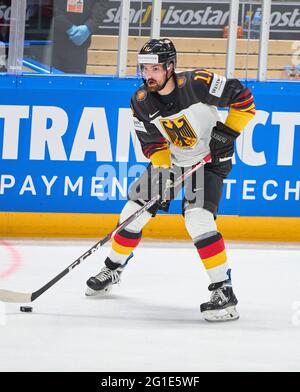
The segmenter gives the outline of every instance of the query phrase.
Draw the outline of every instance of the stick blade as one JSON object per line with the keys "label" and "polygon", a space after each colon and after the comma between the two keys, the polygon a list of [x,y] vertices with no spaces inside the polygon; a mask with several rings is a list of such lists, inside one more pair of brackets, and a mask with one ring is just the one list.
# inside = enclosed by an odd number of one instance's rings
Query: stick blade
{"label": "stick blade", "polygon": [[4,302],[13,303],[28,303],[32,302],[32,294],[16,292],[7,290],[0,289],[0,301]]}

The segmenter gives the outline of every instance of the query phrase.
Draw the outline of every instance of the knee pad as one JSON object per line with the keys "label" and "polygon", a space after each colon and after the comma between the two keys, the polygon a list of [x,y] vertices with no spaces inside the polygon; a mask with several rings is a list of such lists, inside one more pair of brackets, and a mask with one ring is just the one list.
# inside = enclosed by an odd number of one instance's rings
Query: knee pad
{"label": "knee pad", "polygon": [[[146,224],[150,220],[152,215],[147,211],[144,212],[144,213],[132,222],[126,227],[126,231],[127,230],[137,233],[141,231]],[[129,200],[124,207],[120,215],[120,222],[122,222],[141,208],[141,206],[135,202],[130,200]]]}
{"label": "knee pad", "polygon": [[205,209],[201,208],[196,208],[192,209],[188,209],[185,213],[185,225],[189,234],[194,242],[200,237],[201,237],[207,233],[210,235],[217,231],[217,227],[215,222],[213,213]]}

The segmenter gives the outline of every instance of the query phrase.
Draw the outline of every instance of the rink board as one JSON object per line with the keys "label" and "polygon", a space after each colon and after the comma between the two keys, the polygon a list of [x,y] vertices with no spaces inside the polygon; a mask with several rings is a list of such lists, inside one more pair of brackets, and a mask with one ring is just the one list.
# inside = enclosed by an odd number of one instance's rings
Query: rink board
{"label": "rink board", "polygon": [[[47,236],[96,236],[104,234],[113,227],[124,204],[129,186],[144,169],[148,163],[141,151],[139,143],[135,135],[129,103],[132,94],[140,84],[140,80],[133,78],[119,79],[115,77],[81,76],[77,77],[24,75],[20,76],[2,75],[0,79],[1,96],[0,107],[0,235]],[[277,239],[298,241],[300,236],[298,228],[300,191],[300,156],[296,152],[300,150],[299,82],[259,82],[247,81],[253,92],[257,108],[257,115],[237,141],[233,169],[225,184],[220,210],[219,226],[224,228],[230,238],[269,239],[272,233]],[[164,236],[166,224],[169,237],[182,238],[186,236],[181,213],[181,198],[172,203],[170,214],[157,217],[145,231],[145,235],[155,238]],[[226,112],[222,111],[220,116],[226,116]]]}
{"label": "rink board", "polygon": [[[118,220],[118,214],[70,214],[28,213],[0,213],[0,237],[48,237],[93,238],[98,239],[104,236],[113,230]],[[300,218],[270,217],[245,217],[220,215],[217,220],[218,227],[226,239],[231,240],[258,241],[277,241],[300,242]],[[171,214],[173,215],[159,215],[147,224],[143,231],[143,238],[149,238],[166,240],[183,239],[189,239],[184,223],[182,215]]]}

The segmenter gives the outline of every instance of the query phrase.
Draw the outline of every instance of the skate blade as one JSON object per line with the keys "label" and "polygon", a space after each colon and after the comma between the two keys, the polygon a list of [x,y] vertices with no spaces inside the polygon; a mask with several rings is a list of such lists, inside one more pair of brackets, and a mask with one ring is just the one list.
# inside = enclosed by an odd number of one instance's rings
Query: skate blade
{"label": "skate blade", "polygon": [[205,320],[211,322],[218,322],[231,321],[239,319],[239,315],[237,311],[235,306],[231,306],[224,309],[219,310],[215,310],[205,311],[202,313],[204,317]]}
{"label": "skate blade", "polygon": [[88,297],[99,298],[104,297],[108,294],[109,294],[112,289],[112,285],[110,286],[109,286],[103,290],[97,291],[98,290],[94,290],[88,287],[86,289],[85,296]]}

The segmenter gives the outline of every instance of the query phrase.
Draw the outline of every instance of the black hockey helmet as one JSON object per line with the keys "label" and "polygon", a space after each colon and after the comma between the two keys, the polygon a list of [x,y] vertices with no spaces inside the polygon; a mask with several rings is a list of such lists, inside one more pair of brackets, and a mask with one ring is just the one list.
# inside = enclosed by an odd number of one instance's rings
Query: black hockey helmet
{"label": "black hockey helmet", "polygon": [[138,55],[138,64],[144,64],[148,63],[153,64],[164,64],[166,69],[170,63],[174,63],[174,68],[176,67],[176,63],[177,57],[176,50],[174,45],[170,40],[166,38],[160,39],[151,39],[147,42],[144,45],[141,49]]}

